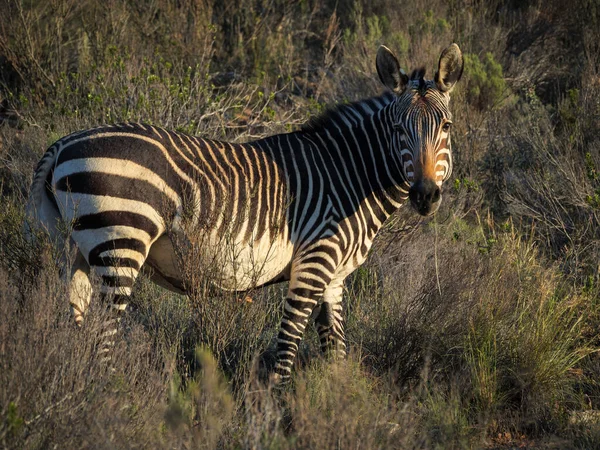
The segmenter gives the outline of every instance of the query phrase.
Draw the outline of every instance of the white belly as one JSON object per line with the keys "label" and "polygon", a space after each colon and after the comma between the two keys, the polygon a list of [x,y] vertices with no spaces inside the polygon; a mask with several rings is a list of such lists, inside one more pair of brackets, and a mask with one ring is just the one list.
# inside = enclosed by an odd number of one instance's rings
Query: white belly
{"label": "white belly", "polygon": [[[208,281],[215,286],[225,290],[236,290],[243,291],[266,284],[281,277],[287,278],[293,253],[293,244],[288,240],[272,238],[266,232],[262,239],[249,243],[233,242],[225,238],[219,238],[212,236],[196,240],[195,246],[190,243],[173,245],[170,239],[165,236],[158,239],[152,246],[147,259],[148,264],[168,283],[177,289],[185,285],[184,279]],[[160,285],[168,286],[156,280]]]}

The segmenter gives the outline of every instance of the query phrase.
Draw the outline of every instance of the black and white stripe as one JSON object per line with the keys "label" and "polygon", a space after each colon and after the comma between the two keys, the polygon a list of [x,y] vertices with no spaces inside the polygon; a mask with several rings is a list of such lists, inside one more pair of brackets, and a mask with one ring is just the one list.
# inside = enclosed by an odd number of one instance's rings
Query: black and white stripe
{"label": "black and white stripe", "polygon": [[[70,299],[76,322],[80,325],[91,295],[90,272],[101,276],[101,292],[111,299],[117,316],[106,332],[105,352],[110,348],[119,314],[125,309],[134,281],[144,266],[151,266],[156,283],[179,292],[185,291],[186,282],[179,271],[172,242],[182,239],[206,249],[212,263],[219,263],[219,276],[213,276],[214,284],[229,290],[243,290],[283,280],[290,280],[279,336],[275,379],[288,379],[304,329],[311,315],[315,318],[323,352],[343,357],[346,351],[341,303],[344,279],[364,262],[375,235],[387,218],[402,205],[416,187],[430,181],[438,187],[451,172],[450,141],[446,123],[450,122],[447,62],[443,53],[435,82],[423,80],[422,74],[407,78],[382,47],[377,62],[382,81],[395,92],[334,109],[298,131],[237,145],[195,137],[144,124],[119,124],[78,132],[59,140],[46,152],[35,173],[28,211],[58,239],[57,219],[72,223],[72,237],[79,251],[70,275]],[[427,198],[427,191],[419,191],[414,198]],[[419,212],[426,211],[419,200],[415,200]],[[396,82],[406,77],[403,87]]]}

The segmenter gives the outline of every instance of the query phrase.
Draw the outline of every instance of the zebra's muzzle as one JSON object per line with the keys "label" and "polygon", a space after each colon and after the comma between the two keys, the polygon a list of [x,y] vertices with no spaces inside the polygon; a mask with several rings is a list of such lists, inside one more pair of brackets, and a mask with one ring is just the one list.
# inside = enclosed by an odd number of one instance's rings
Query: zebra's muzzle
{"label": "zebra's muzzle", "polygon": [[413,184],[409,191],[409,197],[412,205],[418,213],[424,216],[430,215],[436,212],[441,202],[441,191],[438,185],[433,180],[427,179],[419,180]]}

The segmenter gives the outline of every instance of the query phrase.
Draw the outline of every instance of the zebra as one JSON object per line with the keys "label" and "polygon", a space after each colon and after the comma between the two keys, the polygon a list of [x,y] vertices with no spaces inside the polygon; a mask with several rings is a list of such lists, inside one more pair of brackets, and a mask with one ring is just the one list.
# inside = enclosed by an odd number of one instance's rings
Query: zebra
{"label": "zebra", "polygon": [[[70,134],[50,146],[36,167],[27,208],[28,215],[63,245],[60,223],[72,223],[71,241],[78,248],[68,275],[69,299],[75,322],[80,326],[92,295],[91,275],[100,276],[100,294],[115,312],[103,351],[110,355],[111,340],[139,272],[147,268],[154,283],[178,293],[189,292],[177,263],[175,242],[183,242],[209,249],[222,266],[222,274],[212,281],[218,288],[236,292],[287,280],[289,284],[277,338],[277,360],[270,377],[274,383],[287,383],[307,322],[314,319],[322,352],[333,358],[346,357],[342,300],[345,278],[364,262],[375,236],[388,217],[408,199],[417,213],[425,217],[436,212],[442,200],[441,188],[452,172],[450,93],[463,73],[463,57],[458,45],[454,44],[442,51],[433,81],[425,78],[424,68],[407,75],[390,49],[381,45],[376,56],[376,71],[387,90],[384,94],[354,103],[340,105],[304,125],[300,130],[241,144],[206,139],[143,124],[131,123],[103,126]],[[220,249],[225,237],[235,250],[235,258]],[[201,245],[193,240],[197,230],[204,232]]]}

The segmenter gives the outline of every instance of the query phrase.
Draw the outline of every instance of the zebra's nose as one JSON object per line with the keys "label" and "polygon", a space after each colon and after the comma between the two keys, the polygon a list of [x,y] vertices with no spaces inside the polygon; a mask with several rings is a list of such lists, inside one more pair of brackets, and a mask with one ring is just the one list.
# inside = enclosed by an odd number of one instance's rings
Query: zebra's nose
{"label": "zebra's nose", "polygon": [[409,196],[411,203],[417,212],[422,215],[425,216],[435,213],[440,205],[441,193],[439,186],[432,179],[425,179],[423,180],[419,180],[413,184],[409,191]]}

